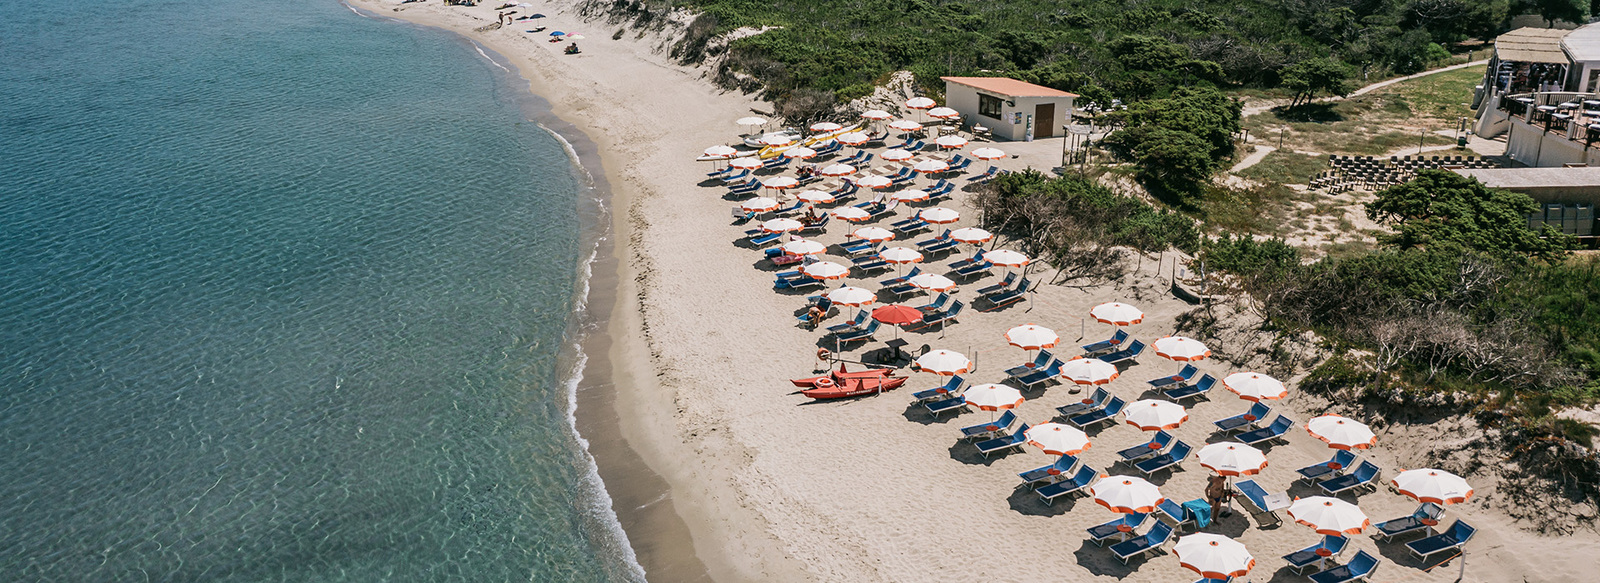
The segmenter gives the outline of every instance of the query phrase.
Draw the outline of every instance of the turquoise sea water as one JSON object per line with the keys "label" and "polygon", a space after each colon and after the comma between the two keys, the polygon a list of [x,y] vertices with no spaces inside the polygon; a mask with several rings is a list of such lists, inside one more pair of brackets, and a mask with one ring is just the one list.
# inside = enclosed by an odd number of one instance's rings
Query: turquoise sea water
{"label": "turquoise sea water", "polygon": [[65,0],[51,3],[0,2],[0,432],[0,580],[17,581],[604,581],[638,577],[568,420],[571,339],[565,338],[580,289],[585,185],[559,140],[529,121],[520,85],[465,41],[442,32],[361,16],[333,0],[131,0],[115,3]]}

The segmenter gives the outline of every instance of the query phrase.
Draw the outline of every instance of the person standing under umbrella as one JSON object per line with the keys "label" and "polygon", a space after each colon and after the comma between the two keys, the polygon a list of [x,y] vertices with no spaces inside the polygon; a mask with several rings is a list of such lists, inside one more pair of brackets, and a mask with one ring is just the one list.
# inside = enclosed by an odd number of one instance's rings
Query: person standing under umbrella
{"label": "person standing under umbrella", "polygon": [[1231,511],[1223,506],[1224,501],[1233,494],[1228,486],[1226,477],[1218,475],[1208,477],[1208,484],[1205,490],[1205,497],[1212,510],[1215,517],[1219,518],[1231,515]]}

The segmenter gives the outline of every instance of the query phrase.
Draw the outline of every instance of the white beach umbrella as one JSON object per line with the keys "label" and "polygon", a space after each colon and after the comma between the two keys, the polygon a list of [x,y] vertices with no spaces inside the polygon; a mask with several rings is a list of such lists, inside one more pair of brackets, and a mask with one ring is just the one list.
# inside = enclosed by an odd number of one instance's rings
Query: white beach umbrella
{"label": "white beach umbrella", "polygon": [[978,244],[989,241],[993,237],[991,233],[983,229],[974,227],[968,227],[955,230],[951,232],[950,237],[959,242],[971,244]]}
{"label": "white beach umbrella", "polygon": [[858,307],[868,305],[876,301],[876,294],[868,289],[851,286],[843,286],[829,292],[826,297],[835,304],[853,307]]}
{"label": "white beach umbrella", "polygon": [[889,230],[873,226],[858,228],[850,234],[852,237],[879,243],[895,239],[895,234]]}
{"label": "white beach umbrella", "polygon": [[1118,378],[1120,372],[1115,365],[1106,362],[1097,358],[1075,358],[1063,364],[1061,376],[1065,379],[1079,385],[1104,385]]}
{"label": "white beach umbrella", "polygon": [[861,114],[861,118],[877,121],[892,119],[895,115],[883,110],[873,109],[865,111]]}
{"label": "white beach umbrella", "polygon": [[917,358],[911,365],[914,370],[946,376],[966,373],[972,370],[973,364],[970,358],[958,352],[937,348]]}
{"label": "white beach umbrella", "polygon": [[766,179],[761,183],[763,187],[771,189],[781,190],[794,187],[798,185],[798,181],[795,177],[781,176]]}
{"label": "white beach umbrella", "polygon": [[702,154],[707,157],[722,158],[728,158],[737,153],[736,149],[730,146],[724,145],[719,145],[706,148]]}
{"label": "white beach umbrella", "polygon": [[814,149],[807,147],[794,147],[783,152],[783,156],[793,159],[804,159],[813,157],[817,155],[817,153]]}
{"label": "white beach umbrella", "polygon": [[916,122],[908,120],[897,120],[888,124],[889,127],[896,130],[907,132],[919,130],[922,128],[922,125]]}
{"label": "white beach umbrella", "polygon": [[737,122],[738,125],[747,126],[757,126],[764,125],[769,122],[765,118],[752,116],[748,117],[740,118]]}
{"label": "white beach umbrella", "polygon": [[956,222],[960,220],[960,213],[952,209],[941,207],[933,207],[925,209],[918,213],[918,216],[928,223],[939,224],[947,224]]}
{"label": "white beach umbrella", "polygon": [[1228,375],[1223,380],[1224,386],[1245,400],[1258,402],[1264,399],[1269,400],[1284,398],[1287,394],[1287,389],[1282,382],[1270,376],[1253,372],[1241,372]]}
{"label": "white beach umbrella", "polygon": [[970,388],[963,394],[968,405],[986,411],[996,411],[1004,409],[1011,409],[1021,405],[1025,400],[1018,389],[1003,384],[981,384]]}
{"label": "white beach umbrella", "polygon": [[1146,431],[1153,431],[1178,428],[1189,418],[1186,409],[1174,402],[1156,399],[1143,399],[1128,405],[1123,411],[1124,421],[1128,424]]}
{"label": "white beach umbrella", "polygon": [[896,246],[887,248],[880,251],[878,255],[882,259],[891,263],[902,264],[921,262],[924,258],[922,253],[909,248]]}
{"label": "white beach umbrella", "polygon": [[741,157],[730,162],[730,166],[734,168],[751,170],[761,168],[763,165],[763,161],[755,157]]}
{"label": "white beach umbrella", "polygon": [[943,275],[932,273],[921,273],[909,279],[908,283],[920,289],[932,291],[947,291],[955,288],[957,283]]}
{"label": "white beach umbrella", "polygon": [[930,117],[941,119],[948,119],[960,117],[960,113],[953,109],[948,107],[935,107],[928,110],[927,113]]}
{"label": "white beach umbrella", "polygon": [[950,165],[946,162],[941,160],[922,160],[913,165],[912,169],[916,172],[926,174],[938,173],[948,171]]}
{"label": "white beach umbrella", "polygon": [[741,204],[741,209],[748,212],[765,212],[773,210],[779,207],[780,203],[774,199],[766,197],[757,197]]}
{"label": "white beach umbrella", "polygon": [[850,175],[855,173],[857,168],[849,164],[839,163],[835,163],[822,168],[818,173],[824,176],[837,177]]}
{"label": "white beach umbrella", "polygon": [[817,279],[839,279],[849,275],[849,268],[843,266],[839,264],[827,261],[818,261],[804,266],[799,270],[805,274]]}
{"label": "white beach umbrella", "polygon": [[926,97],[914,97],[907,100],[904,105],[910,109],[926,109],[933,108],[937,103],[933,100]]}
{"label": "white beach umbrella", "polygon": [[881,189],[892,185],[893,183],[891,179],[887,177],[875,175],[870,175],[859,178],[855,183],[858,187],[873,189]]}
{"label": "white beach umbrella", "polygon": [[813,240],[797,238],[782,244],[781,249],[787,254],[803,256],[821,254],[826,250],[826,245]]}
{"label": "white beach umbrella", "polygon": [[1426,468],[1403,471],[1392,479],[1391,483],[1402,494],[1424,503],[1429,502],[1446,505],[1464,502],[1473,496],[1474,490],[1464,479],[1457,475],[1443,470]]}
{"label": "white beach umbrella", "polygon": [[915,155],[908,151],[901,149],[889,149],[877,156],[881,159],[889,161],[903,161],[914,157]]}
{"label": "white beach umbrella", "polygon": [[1255,566],[1255,560],[1242,543],[1221,535],[1206,533],[1195,533],[1179,538],[1173,549],[1173,553],[1180,560],[1180,565],[1197,573],[1204,578],[1216,580],[1226,580],[1243,577]]}
{"label": "white beach umbrella", "polygon": [[871,141],[871,137],[867,134],[862,132],[849,132],[836,136],[835,140],[843,144],[853,146],[857,146],[865,143]]}
{"label": "white beach umbrella", "polygon": [[942,148],[949,149],[954,149],[963,147],[968,144],[968,140],[959,136],[951,135],[946,135],[940,137],[935,140],[936,145]]}
{"label": "white beach umbrella", "polygon": [[984,254],[984,259],[996,265],[1008,267],[1026,267],[1032,260],[1026,255],[1010,249],[990,250]]}
{"label": "white beach umbrella", "polygon": [[1170,360],[1187,362],[1202,360],[1210,355],[1210,351],[1203,343],[1190,338],[1179,336],[1167,336],[1156,340],[1151,344],[1157,355]]}
{"label": "white beach umbrella", "polygon": [[1097,305],[1090,310],[1090,315],[1099,322],[1119,326],[1126,326],[1141,323],[1144,316],[1143,312],[1134,306],[1119,302],[1108,302]]}
{"label": "white beach umbrella", "polygon": [[1126,514],[1133,513],[1149,513],[1166,500],[1156,485],[1140,477],[1116,475],[1102,478],[1090,487],[1095,502],[1115,512]]}
{"label": "white beach umbrella", "polygon": [[777,233],[798,230],[805,226],[797,220],[786,218],[775,218],[763,222],[759,227],[764,231],[770,233]]}
{"label": "white beach umbrella", "polygon": [[930,197],[929,193],[923,190],[915,189],[909,189],[893,193],[891,197],[893,200],[901,202],[914,202],[926,200]]}
{"label": "white beach umbrella", "polygon": [[833,132],[844,128],[843,126],[837,123],[831,122],[819,122],[811,125],[809,129],[815,132]]}
{"label": "white beach umbrella", "polygon": [[1005,333],[1005,337],[1010,345],[1027,350],[1036,350],[1055,347],[1061,339],[1057,333],[1049,328],[1030,323],[1011,328]]}
{"label": "white beach umbrella", "polygon": [[1360,534],[1370,523],[1369,519],[1358,506],[1337,498],[1322,496],[1312,496],[1295,500],[1288,509],[1288,513],[1297,523],[1311,527],[1320,534],[1339,536]]}
{"label": "white beach umbrella", "polygon": [[785,134],[775,134],[771,135],[765,136],[759,141],[762,143],[769,146],[783,146],[792,143],[794,140],[793,136]]}
{"label": "white beach umbrella", "polygon": [[814,204],[826,204],[834,202],[835,196],[830,193],[819,190],[807,190],[798,194],[796,198],[804,202]]}
{"label": "white beach umbrella", "polygon": [[993,160],[1006,158],[1007,154],[1003,151],[997,148],[989,147],[975,149],[971,153],[971,157],[982,160]]}
{"label": "white beach umbrella", "polygon": [[1057,456],[1064,455],[1076,455],[1091,447],[1090,439],[1084,432],[1074,427],[1057,423],[1044,423],[1030,427],[1024,435],[1030,445],[1040,448],[1044,453]]}
{"label": "white beach umbrella", "polygon": [[1366,424],[1335,414],[1329,414],[1316,417],[1307,422],[1306,429],[1313,436],[1327,443],[1332,448],[1345,450],[1369,448],[1376,444],[1376,436]]}
{"label": "white beach umbrella", "polygon": [[834,217],[844,221],[853,222],[865,221],[871,217],[870,213],[862,209],[854,207],[841,207],[831,211]]}
{"label": "white beach umbrella", "polygon": [[1257,474],[1269,464],[1265,456],[1260,450],[1246,444],[1231,442],[1217,442],[1205,446],[1198,452],[1197,457],[1201,465],[1214,471],[1220,475],[1233,477]]}

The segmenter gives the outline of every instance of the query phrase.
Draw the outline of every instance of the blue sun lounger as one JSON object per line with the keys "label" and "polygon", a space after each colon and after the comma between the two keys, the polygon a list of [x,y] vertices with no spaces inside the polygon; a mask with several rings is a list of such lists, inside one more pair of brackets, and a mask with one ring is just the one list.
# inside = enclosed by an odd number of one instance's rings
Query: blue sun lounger
{"label": "blue sun lounger", "polygon": [[928,248],[930,247],[950,240],[950,229],[946,229],[944,232],[933,238],[922,241],[916,242],[915,245],[918,249],[926,253]]}
{"label": "blue sun lounger", "polygon": [[948,266],[951,270],[956,270],[963,269],[982,261],[984,251],[980,249],[977,253],[970,257],[949,263]]}
{"label": "blue sun lounger", "polygon": [[868,321],[865,327],[857,330],[842,332],[835,335],[836,341],[842,344],[870,339],[872,339],[880,324],[877,320],[873,319]]}
{"label": "blue sun lounger", "polygon": [[1079,402],[1061,406],[1056,408],[1056,410],[1060,416],[1067,417],[1082,414],[1092,410],[1097,410],[1105,407],[1110,396],[1108,391],[1103,387],[1097,387],[1091,397],[1083,402]]}
{"label": "blue sun lounger", "polygon": [[989,307],[986,311],[994,311],[1002,309],[1010,305],[1025,299],[1032,284],[1028,278],[1024,277],[1017,284],[1015,288],[1005,290],[1001,292],[991,295],[982,296],[982,298],[988,302]]}
{"label": "blue sun lounger", "polygon": [[1330,553],[1329,557],[1336,557],[1344,550],[1348,543],[1348,539],[1338,535],[1326,535],[1319,543],[1282,557],[1290,566],[1296,569],[1297,573],[1303,574],[1306,567],[1322,562],[1324,557],[1316,553],[1320,550],[1325,550]]}
{"label": "blue sun lounger", "polygon": [[1010,290],[1012,286],[1016,283],[1017,277],[1016,272],[1008,272],[1001,282],[981,288],[976,293],[977,296],[988,296],[995,293]]}
{"label": "blue sun lounger", "polygon": [[1026,443],[1025,433],[1030,426],[1027,424],[1022,424],[1014,434],[1008,436],[980,442],[975,445],[978,450],[986,459],[991,453],[1013,449],[1021,446]]}
{"label": "blue sun lounger", "polygon": [[962,428],[962,439],[991,439],[1006,434],[1018,418],[1013,410],[1008,410],[994,421],[981,423]]}
{"label": "blue sun lounger", "polygon": [[931,313],[926,312],[919,329],[926,328],[936,325],[947,325],[948,322],[955,321],[964,307],[964,303],[958,300],[952,303],[948,309]]}
{"label": "blue sun lounger", "polygon": [[920,248],[925,256],[929,256],[948,252],[956,248],[960,242],[947,237],[942,240],[936,241],[928,246]]}
{"label": "blue sun lounger", "polygon": [[1172,444],[1175,436],[1162,429],[1149,442],[1122,450],[1117,453],[1121,462],[1131,463],[1161,453]]}
{"label": "blue sun lounger", "polygon": [[1018,474],[1023,480],[1026,485],[1051,483],[1071,477],[1074,470],[1081,461],[1074,456],[1070,455],[1063,455],[1051,464],[1032,469]]}
{"label": "blue sun lounger", "polygon": [[1039,487],[1035,491],[1043,500],[1047,506],[1052,504],[1054,499],[1083,491],[1098,478],[1098,471],[1086,465],[1080,467],[1072,478],[1055,482]]}
{"label": "blue sun lounger", "polygon": [[915,308],[924,313],[924,317],[932,313],[942,312],[946,304],[950,301],[951,297],[948,293],[941,292],[933,301],[929,303]]}
{"label": "blue sun lounger", "polygon": [[1381,561],[1363,551],[1358,551],[1348,564],[1340,566],[1310,575],[1312,583],[1349,583],[1368,579]]}
{"label": "blue sun lounger", "polygon": [[1134,464],[1135,468],[1145,475],[1150,476],[1157,472],[1175,467],[1187,458],[1191,451],[1191,446],[1181,440],[1175,440],[1170,450],[1157,456]]}
{"label": "blue sun lounger", "polygon": [[930,414],[936,417],[946,412],[957,411],[965,408],[966,404],[965,400],[963,396],[958,395],[947,399],[925,403],[924,407],[928,410]]}
{"label": "blue sun lounger", "polygon": [[801,273],[799,276],[792,278],[779,278],[775,280],[774,289],[778,290],[793,289],[802,289],[810,287],[818,287],[827,285],[824,281]]}
{"label": "blue sun lounger", "polygon": [[922,403],[946,399],[953,395],[959,395],[967,386],[967,382],[961,375],[953,375],[945,384],[929,389],[912,393],[916,403]]}
{"label": "blue sun lounger", "polygon": [[1357,467],[1354,472],[1327,479],[1317,484],[1328,496],[1335,496],[1361,488],[1369,487],[1376,489],[1376,481],[1380,472],[1379,468],[1369,461],[1362,461]]}
{"label": "blue sun lounger", "polygon": [[1063,364],[1062,361],[1056,360],[1044,369],[1010,379],[1020,384],[1025,388],[1030,388],[1041,383],[1046,382],[1060,375]]}
{"label": "blue sun lounger", "polygon": [[1082,429],[1104,422],[1111,421],[1127,404],[1119,397],[1112,397],[1104,408],[1070,418],[1068,422]]}
{"label": "blue sun lounger", "polygon": [[1280,413],[1268,427],[1238,434],[1234,437],[1239,441],[1248,445],[1255,446],[1273,441],[1280,441],[1292,426],[1294,421]]}
{"label": "blue sun lounger", "polygon": [[1176,384],[1181,385],[1185,384],[1198,373],[1198,369],[1192,364],[1185,364],[1177,374],[1160,377],[1147,382],[1152,388],[1161,389]]}
{"label": "blue sun lounger", "polygon": [[990,166],[987,170],[980,174],[966,178],[970,182],[986,181],[991,178],[992,178],[997,174],[999,170],[997,166]]}
{"label": "blue sun lounger", "polygon": [[1141,513],[1133,513],[1124,515],[1116,519],[1087,529],[1089,540],[1099,546],[1104,546],[1104,542],[1112,537],[1123,535],[1123,531],[1118,527],[1127,527],[1131,529],[1137,529],[1146,522],[1149,514]]}
{"label": "blue sun lounger", "polygon": [[1126,349],[1100,357],[1100,359],[1112,364],[1116,364],[1127,361],[1136,361],[1137,357],[1143,352],[1146,346],[1142,341],[1133,340]]}
{"label": "blue sun lounger", "polygon": [[1129,338],[1128,331],[1120,329],[1109,339],[1081,346],[1085,356],[1090,357],[1113,352]]}
{"label": "blue sun lounger", "polygon": [[1131,558],[1143,555],[1148,552],[1161,548],[1171,537],[1174,530],[1164,522],[1158,521],[1146,534],[1138,538],[1113,545],[1110,549],[1125,566]]}
{"label": "blue sun lounger", "polygon": [[867,310],[858,310],[857,314],[849,321],[828,327],[827,331],[831,333],[840,333],[858,329],[865,324],[870,315]]}
{"label": "blue sun lounger", "polygon": [[[1357,457],[1352,450],[1336,450],[1332,458],[1327,461],[1302,468],[1296,471],[1301,477],[1295,481],[1304,480],[1310,482],[1339,474],[1344,470],[1354,467]],[[1333,469],[1336,465],[1340,469]]]}
{"label": "blue sun lounger", "polygon": [[1208,374],[1201,377],[1195,384],[1176,387],[1169,389],[1163,390],[1162,394],[1170,400],[1181,402],[1184,399],[1197,397],[1205,394],[1213,388],[1217,382],[1216,378]]}
{"label": "blue sun lounger", "polygon": [[1185,525],[1195,525],[1197,518],[1192,510],[1177,501],[1170,499],[1166,499],[1157,505],[1156,509],[1160,516],[1171,522],[1173,527],[1181,532]]}
{"label": "blue sun lounger", "polygon": [[1234,486],[1254,510],[1253,513],[1259,517],[1264,515],[1272,517],[1275,523],[1282,521],[1275,511],[1269,509],[1266,499],[1268,493],[1258,484],[1253,479],[1235,482]]}
{"label": "blue sun lounger", "polygon": [[903,275],[890,279],[879,281],[880,287],[888,287],[905,284],[913,277],[921,273],[920,267],[913,267],[910,271]]}
{"label": "blue sun lounger", "polygon": [[866,257],[852,259],[853,267],[864,274],[883,270],[892,269],[892,264],[876,255]]}
{"label": "blue sun lounger", "polygon": [[1049,350],[1040,350],[1038,354],[1032,362],[1028,363],[1008,369],[1004,372],[1007,376],[1013,378],[1019,376],[1028,374],[1047,366],[1054,358]]}
{"label": "blue sun lounger", "polygon": [[1442,552],[1459,549],[1467,543],[1476,534],[1476,529],[1463,521],[1458,519],[1443,533],[1406,543],[1406,547],[1420,560],[1427,561],[1429,557]]}
{"label": "blue sun lounger", "polygon": [[1444,513],[1443,506],[1430,502],[1421,504],[1411,515],[1378,523],[1373,526],[1376,530],[1372,537],[1377,540],[1390,540],[1395,537],[1413,532],[1426,530],[1430,528],[1426,521],[1437,521]]}
{"label": "blue sun lounger", "polygon": [[1271,412],[1271,408],[1264,403],[1255,402],[1247,412],[1238,415],[1215,421],[1214,425],[1221,431],[1228,432],[1248,427],[1254,427],[1263,420]]}

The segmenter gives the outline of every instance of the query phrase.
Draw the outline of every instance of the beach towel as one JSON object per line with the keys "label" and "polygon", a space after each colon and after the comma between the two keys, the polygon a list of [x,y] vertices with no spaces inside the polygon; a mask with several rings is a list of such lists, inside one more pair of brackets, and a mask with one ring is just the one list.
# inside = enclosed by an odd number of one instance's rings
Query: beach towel
{"label": "beach towel", "polygon": [[1182,504],[1195,518],[1197,529],[1202,529],[1208,526],[1211,521],[1211,507],[1204,499],[1195,499]]}

